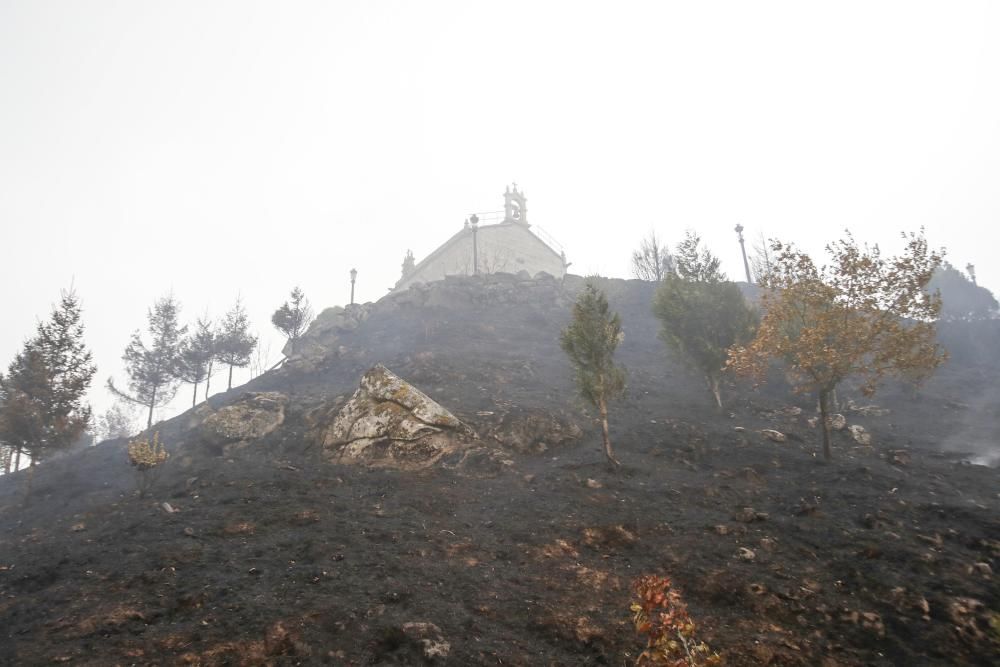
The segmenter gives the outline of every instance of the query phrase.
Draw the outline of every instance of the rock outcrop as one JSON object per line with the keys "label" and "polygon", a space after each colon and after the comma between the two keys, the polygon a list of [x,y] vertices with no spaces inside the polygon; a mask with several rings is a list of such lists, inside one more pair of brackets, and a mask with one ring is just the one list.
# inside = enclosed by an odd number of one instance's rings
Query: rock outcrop
{"label": "rock outcrop", "polygon": [[475,436],[472,431],[447,410],[420,391],[379,364],[364,374],[359,388],[326,426],[320,426],[319,438],[325,457],[332,462],[355,463],[412,470],[428,467],[450,454],[460,454],[470,447]]}
{"label": "rock outcrop", "polygon": [[493,440],[508,449],[521,453],[542,453],[553,447],[558,447],[574,443],[584,435],[580,426],[563,414],[555,414],[537,409],[524,409],[514,407],[504,414],[480,413],[481,422],[477,422],[477,426],[484,426],[479,432],[485,440]]}
{"label": "rock outcrop", "polygon": [[850,425],[848,429],[853,439],[859,444],[865,446],[870,446],[872,443],[872,436],[863,426],[857,425]]}
{"label": "rock outcrop", "polygon": [[443,307],[447,308],[504,304],[530,304],[554,302],[561,306],[570,307],[572,295],[564,289],[562,281],[545,272],[540,272],[533,277],[523,271],[517,274],[505,273],[494,273],[475,276],[449,276],[442,280],[429,283],[414,283],[404,290],[393,291],[378,303],[388,308],[405,307]]}
{"label": "rock outcrop", "polygon": [[336,355],[340,347],[339,338],[345,333],[353,331],[368,318],[374,305],[370,303],[365,304],[353,304],[346,307],[332,307],[324,309],[309,326],[307,330],[294,344],[294,350],[290,340],[281,352],[287,357],[286,366],[301,372],[313,372],[332,356]]}
{"label": "rock outcrop", "polygon": [[285,415],[285,408],[288,403],[288,396],[278,392],[244,393],[236,402],[209,414],[197,427],[201,439],[209,445],[223,446],[227,452],[235,444],[243,444],[263,437],[271,433],[284,423]]}

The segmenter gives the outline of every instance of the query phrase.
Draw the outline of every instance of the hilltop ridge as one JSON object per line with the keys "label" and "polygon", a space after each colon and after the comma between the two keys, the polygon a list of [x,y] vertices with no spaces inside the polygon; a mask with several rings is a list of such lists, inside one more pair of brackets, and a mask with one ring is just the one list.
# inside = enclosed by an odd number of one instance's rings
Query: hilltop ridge
{"label": "hilltop ridge", "polygon": [[[641,281],[600,280],[626,331],[617,358],[628,370],[629,393],[611,409],[611,429],[624,470],[615,475],[604,466],[596,428],[576,395],[558,339],[583,278],[499,274],[452,278],[388,295],[377,302],[323,311],[285,365],[156,427],[171,452],[149,499],[137,499],[122,442],[108,442],[39,466],[29,503],[21,505],[21,473],[0,481],[0,605],[5,619],[0,658],[24,664],[523,664],[621,664],[641,646],[629,623],[630,582],[641,574],[668,573],[683,591],[703,638],[732,665],[991,664],[998,652],[988,622],[1000,608],[994,573],[1000,565],[1000,508],[996,469],[964,463],[966,456],[941,451],[996,441],[998,417],[990,405],[997,363],[987,354],[998,337],[996,322],[948,324],[940,332],[945,345],[967,341],[932,381],[919,391],[891,384],[870,403],[846,386],[841,396],[845,424],[864,426],[874,442],[859,445],[845,429],[835,433],[833,464],[819,463],[810,397],[792,395],[778,378],[756,391],[742,382],[725,387],[725,411],[717,411],[703,382],[667,352],[649,307],[655,286]],[[327,460],[321,436],[375,364],[382,364],[470,427],[478,454],[414,471]],[[785,442],[768,439],[766,429],[780,430]]]}

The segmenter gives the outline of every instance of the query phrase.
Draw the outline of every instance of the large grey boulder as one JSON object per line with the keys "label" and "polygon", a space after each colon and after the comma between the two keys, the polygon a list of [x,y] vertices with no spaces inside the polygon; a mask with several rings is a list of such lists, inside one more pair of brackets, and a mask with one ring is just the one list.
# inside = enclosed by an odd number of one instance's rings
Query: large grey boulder
{"label": "large grey boulder", "polygon": [[286,407],[288,403],[288,396],[278,392],[252,392],[244,394],[235,402],[207,415],[197,428],[202,439],[210,445],[227,445],[231,443],[244,443],[261,438],[271,433],[284,423]]}
{"label": "large grey boulder", "polygon": [[447,410],[420,391],[379,364],[365,373],[356,392],[327,424],[319,427],[319,437],[323,453],[329,461],[343,463],[361,463],[373,466],[407,469],[420,469],[434,464],[447,455],[468,450],[475,436],[472,431]]}

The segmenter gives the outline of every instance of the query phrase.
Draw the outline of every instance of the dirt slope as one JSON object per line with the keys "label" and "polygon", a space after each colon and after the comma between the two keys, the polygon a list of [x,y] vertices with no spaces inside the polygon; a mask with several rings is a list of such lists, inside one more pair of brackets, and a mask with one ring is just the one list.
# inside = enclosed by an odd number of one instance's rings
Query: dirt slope
{"label": "dirt slope", "polygon": [[[212,398],[213,409],[233,403],[246,391],[278,391],[290,398],[281,428],[237,450],[218,447],[192,428],[208,411],[185,414],[158,427],[172,454],[150,498],[138,499],[122,442],[109,442],[40,466],[26,505],[22,473],[0,480],[0,661],[12,664],[499,664],[532,665],[629,664],[640,645],[629,624],[630,583],[642,573],[668,573],[682,589],[704,639],[733,665],[995,664],[1000,654],[988,618],[1000,610],[1000,486],[996,469],[962,463],[964,456],[940,452],[997,447],[998,422],[988,342],[1000,340],[995,327],[950,326],[941,336],[966,345],[921,393],[890,386],[876,401],[889,412],[845,411],[847,420],[872,432],[874,447],[859,446],[844,432],[836,434],[834,464],[817,461],[810,401],[774,384],[759,391],[729,386],[727,411],[716,413],[703,384],[667,355],[648,310],[652,287],[632,280],[604,283],[627,332],[619,357],[629,370],[630,393],[612,412],[612,433],[625,469],[612,474],[603,465],[598,432],[573,396],[569,369],[556,341],[579,281],[528,281],[498,276],[449,281],[381,301],[327,341],[328,354],[267,374],[244,388]],[[325,463],[313,437],[317,416],[352,394],[362,373],[380,361],[474,428],[492,455],[416,473]],[[779,429],[789,440],[775,444],[758,431]]]}

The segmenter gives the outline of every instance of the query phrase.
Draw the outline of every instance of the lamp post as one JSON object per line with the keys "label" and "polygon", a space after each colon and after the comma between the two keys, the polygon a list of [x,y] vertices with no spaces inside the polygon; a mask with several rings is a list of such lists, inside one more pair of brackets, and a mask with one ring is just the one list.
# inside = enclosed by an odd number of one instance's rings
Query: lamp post
{"label": "lamp post", "polygon": [[736,224],[735,230],[738,235],[746,275],[747,283],[752,284],[753,283],[745,249],[745,245],[744,238],[742,233],[745,228],[740,224]]}
{"label": "lamp post", "polygon": [[477,237],[479,217],[474,214],[469,218],[473,237],[473,253],[474,275],[479,275],[478,258],[478,250]]}
{"label": "lamp post", "polygon": [[354,267],[350,271],[351,286],[350,301],[350,305],[354,305],[354,296],[355,284],[357,275],[357,271]]}
{"label": "lamp post", "polygon": [[975,266],[971,263],[966,265],[966,269],[974,285],[977,285],[975,270]]}

